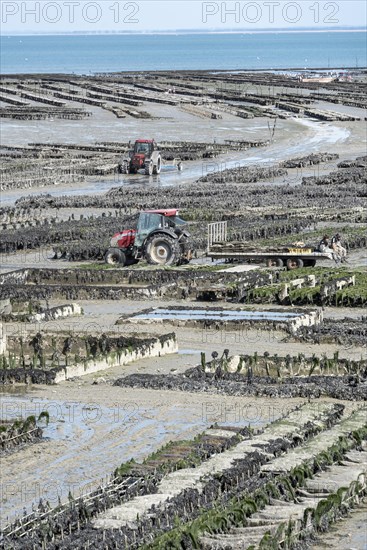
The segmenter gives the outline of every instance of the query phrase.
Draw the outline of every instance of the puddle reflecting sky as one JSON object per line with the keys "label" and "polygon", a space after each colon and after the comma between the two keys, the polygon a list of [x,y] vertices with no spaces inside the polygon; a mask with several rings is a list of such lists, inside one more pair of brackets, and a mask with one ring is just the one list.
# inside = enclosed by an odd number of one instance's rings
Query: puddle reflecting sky
{"label": "puddle reflecting sky", "polygon": [[141,319],[152,320],[156,319],[167,320],[211,320],[230,321],[253,320],[280,321],[294,319],[300,316],[300,313],[280,311],[233,311],[196,309],[188,310],[183,309],[179,310],[166,309],[162,308],[157,308],[150,312],[138,314],[133,316],[134,319]]}

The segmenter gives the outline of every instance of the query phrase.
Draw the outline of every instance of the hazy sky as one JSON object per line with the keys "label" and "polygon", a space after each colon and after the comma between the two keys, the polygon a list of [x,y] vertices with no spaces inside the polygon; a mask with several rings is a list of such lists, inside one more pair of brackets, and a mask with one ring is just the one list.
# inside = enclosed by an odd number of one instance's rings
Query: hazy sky
{"label": "hazy sky", "polygon": [[215,30],[247,30],[310,27],[317,29],[325,27],[366,26],[366,2],[362,0],[340,0],[336,1],[302,0],[294,1],[284,0],[230,1],[172,0],[138,0],[130,1],[108,0],[31,0],[1,0],[1,34],[37,32],[110,31],[114,32],[129,31],[162,31],[188,29]]}

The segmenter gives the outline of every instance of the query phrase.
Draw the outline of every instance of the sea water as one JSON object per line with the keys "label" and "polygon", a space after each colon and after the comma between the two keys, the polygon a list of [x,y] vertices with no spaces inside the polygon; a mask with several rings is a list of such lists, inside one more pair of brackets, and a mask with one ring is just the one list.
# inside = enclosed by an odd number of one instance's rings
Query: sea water
{"label": "sea water", "polygon": [[87,75],[104,72],[170,70],[217,70],[266,69],[351,68],[367,66],[366,40],[364,32],[324,32],[261,33],[201,34],[101,35],[57,35],[1,36],[1,74],[38,73],[71,73]]}

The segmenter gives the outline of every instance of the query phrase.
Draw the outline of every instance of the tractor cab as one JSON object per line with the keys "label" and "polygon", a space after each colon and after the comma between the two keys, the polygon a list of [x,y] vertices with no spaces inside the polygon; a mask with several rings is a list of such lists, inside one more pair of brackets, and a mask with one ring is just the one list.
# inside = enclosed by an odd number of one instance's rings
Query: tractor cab
{"label": "tractor cab", "polygon": [[170,230],[176,233],[176,226],[186,224],[185,221],[178,217],[178,213],[177,209],[171,209],[167,210],[154,210],[141,212],[138,219],[137,230],[135,238],[135,246],[140,247],[151,233],[157,230]]}
{"label": "tractor cab", "polygon": [[138,140],[135,142],[133,154],[143,155],[147,157],[150,157],[155,149],[156,149],[156,145],[154,141],[152,140]]}

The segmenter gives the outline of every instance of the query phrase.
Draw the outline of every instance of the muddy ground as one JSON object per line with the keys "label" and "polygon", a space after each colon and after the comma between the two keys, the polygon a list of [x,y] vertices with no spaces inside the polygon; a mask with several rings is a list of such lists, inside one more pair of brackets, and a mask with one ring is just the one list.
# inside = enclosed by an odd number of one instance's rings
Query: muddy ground
{"label": "muddy ground", "polygon": [[[213,350],[221,353],[227,347],[231,354],[270,353],[282,356],[300,354],[333,357],[336,352],[340,358],[359,360],[366,357],[365,345],[343,345],[331,342],[317,344],[292,338],[280,331],[250,329],[235,331],[175,327],[179,349],[178,354],[140,360],[123,367],[113,367],[103,372],[69,380],[56,386],[1,387],[2,418],[12,418],[49,410],[51,418],[42,442],[18,450],[16,455],[1,457],[1,483],[2,527],[43,498],[53,506],[68,499],[69,491],[76,497],[106,482],[115,468],[128,459],[142,460],[150,453],[171,440],[191,438],[212,424],[262,427],[301,403],[304,399],[268,399],[127,388],[113,386],[114,380],[133,373],[162,374],[181,372],[200,363],[202,351],[209,358]],[[316,100],[312,108],[360,117],[360,121],[320,121],[315,118],[279,117],[273,134],[274,117],[272,113],[245,119],[222,111],[220,119],[196,116],[178,106],[144,101],[141,107],[153,118],[143,119],[128,115],[121,120],[108,110],[91,105],[84,106],[91,115],[81,120],[26,120],[2,119],[2,145],[8,147],[5,156],[14,148],[26,148],[30,143],[92,145],[97,142],[124,143],[142,137],[154,138],[158,141],[178,141],[220,143],[225,140],[270,141],[267,146],[220,153],[216,158],[187,161],[182,173],[167,168],[158,176],[109,174],[103,175],[85,175],[81,181],[75,182],[55,176],[52,184],[38,186],[35,178],[32,187],[10,188],[1,192],[2,206],[12,208],[21,197],[35,199],[46,194],[55,197],[102,197],[113,188],[121,187],[121,203],[126,189],[128,194],[150,195],[165,187],[195,189],[199,178],[213,172],[240,166],[274,166],[286,160],[318,153],[338,154],[339,158],[319,165],[290,169],[288,181],[282,176],[263,183],[274,187],[288,183],[292,187],[300,185],[303,177],[323,177],[337,169],[338,163],[366,155],[365,110],[361,107]],[[167,333],[167,327],[162,325],[114,325],[121,316],[159,305],[157,301],[127,299],[119,300],[79,301],[85,315],[39,324],[7,322],[4,330],[10,335],[30,334],[39,331],[75,331],[84,333],[112,331],[123,334],[133,332]],[[331,544],[337,548],[367,548],[366,534],[363,530],[366,510],[362,507],[314,544],[314,548],[320,550]],[[64,269],[81,267],[87,263],[51,259],[54,250],[41,244],[36,250],[2,254],[2,273],[28,267]],[[43,209],[39,219],[56,218],[55,225],[82,216],[106,217],[116,209],[103,206],[99,207],[64,207]],[[366,214],[365,204],[360,205],[361,222],[349,215],[358,205],[345,204],[333,221],[333,227],[362,227]],[[324,307],[324,318],[337,320],[348,317],[361,321],[365,308]],[[312,211],[314,218],[320,218],[319,231],[328,223],[325,212],[333,209],[333,204],[318,203],[316,197]],[[366,248],[350,250],[349,267],[363,269],[366,265]],[[248,208],[244,202],[238,207],[249,218],[253,215],[261,221],[262,208]],[[13,219],[4,218],[11,231],[18,231],[25,219],[20,218],[12,229]],[[360,90],[345,87],[345,93],[356,100]],[[164,305],[183,305],[186,301],[165,299]],[[348,413],[358,406],[357,402],[343,402]],[[278,90],[291,94],[294,88],[286,83]],[[31,206],[27,206],[29,219],[40,214]],[[204,258],[195,260],[194,265],[213,265]],[[281,201],[269,207],[272,213],[282,208]],[[337,88],[319,89],[324,93],[339,93]],[[17,79],[3,84],[16,90]],[[185,83],[194,86],[195,78],[189,74]],[[61,305],[61,300],[49,300],[47,306]],[[226,108],[233,108],[233,99],[226,97]],[[268,88],[257,86],[258,97]],[[199,197],[193,209],[201,209]],[[304,89],[305,97],[316,90]],[[44,146],[40,157],[48,158]],[[69,102],[74,107],[80,107],[81,103]],[[256,308],[263,309],[268,307],[260,303]],[[168,98],[163,92],[159,97]]]}
{"label": "muddy ground", "polygon": [[[32,390],[26,394],[18,397],[1,396],[2,411],[47,409],[53,417],[44,433],[45,441],[17,452],[17,463],[10,457],[1,458],[3,483],[2,508],[3,525],[18,515],[16,510],[23,506],[30,510],[32,503],[42,498],[47,498],[53,506],[57,505],[59,495],[64,502],[70,490],[76,497],[95,488],[112,473],[117,466],[132,458],[140,460],[170,440],[189,439],[216,422],[225,425],[260,427],[284,414],[302,400],[261,400],[228,398],[221,396],[181,395],[177,392],[132,391],[113,387],[102,382],[97,386],[92,384],[95,377],[66,383],[56,389],[43,387]],[[187,364],[187,356],[183,360],[166,365],[167,369],[180,368],[179,363]],[[162,363],[157,361],[154,370],[160,370]],[[135,369],[146,371],[143,363],[140,368],[135,364]],[[111,380],[112,373],[107,377],[101,374],[104,379]]]}
{"label": "muddy ground", "polygon": [[364,550],[367,546],[367,529],[366,525],[367,521],[367,502],[362,502],[360,508],[352,511],[350,517],[339,522],[337,522],[330,532],[313,546],[314,550],[324,550],[331,546],[337,550],[353,549]]}

